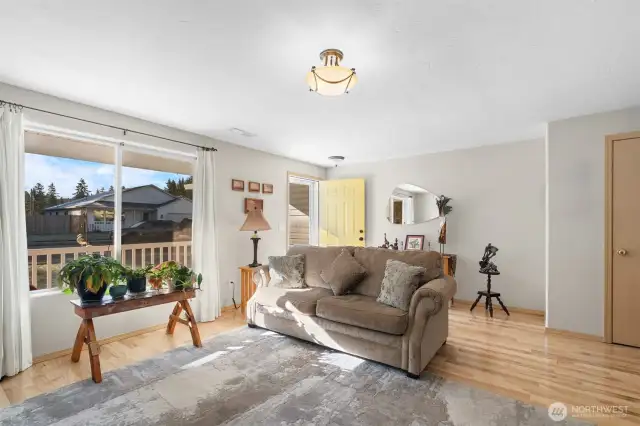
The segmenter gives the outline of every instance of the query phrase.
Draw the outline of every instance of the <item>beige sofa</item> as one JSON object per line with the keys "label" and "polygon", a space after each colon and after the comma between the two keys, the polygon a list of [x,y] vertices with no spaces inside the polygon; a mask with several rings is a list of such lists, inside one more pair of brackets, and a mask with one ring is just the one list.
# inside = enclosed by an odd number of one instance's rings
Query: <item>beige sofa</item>
{"label": "beige sofa", "polygon": [[[257,289],[247,306],[247,320],[250,327],[261,327],[309,341],[351,354],[383,363],[405,370],[408,376],[416,379],[448,337],[448,302],[456,293],[456,283],[454,279],[441,273],[441,256],[436,252],[412,251],[397,251],[373,248],[293,246],[289,251],[288,255],[305,254],[305,280],[308,287],[301,289],[288,289],[269,286],[268,265],[255,270],[254,279]],[[424,266],[427,270],[426,279],[437,277],[423,284],[413,295],[408,312],[376,302],[380,290],[387,259],[394,259],[413,265]],[[344,248],[349,250],[357,261],[368,271],[366,277],[348,295],[334,296],[330,287],[320,276],[321,271],[328,268]]]}

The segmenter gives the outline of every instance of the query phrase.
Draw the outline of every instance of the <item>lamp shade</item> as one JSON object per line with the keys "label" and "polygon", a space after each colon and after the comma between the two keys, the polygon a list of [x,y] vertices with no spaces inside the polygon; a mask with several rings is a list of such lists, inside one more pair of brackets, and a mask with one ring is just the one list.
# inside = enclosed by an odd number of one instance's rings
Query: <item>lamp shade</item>
{"label": "lamp shade", "polygon": [[255,208],[254,210],[250,210],[247,215],[244,223],[239,230],[243,231],[265,231],[271,229],[270,225],[264,217],[261,210]]}

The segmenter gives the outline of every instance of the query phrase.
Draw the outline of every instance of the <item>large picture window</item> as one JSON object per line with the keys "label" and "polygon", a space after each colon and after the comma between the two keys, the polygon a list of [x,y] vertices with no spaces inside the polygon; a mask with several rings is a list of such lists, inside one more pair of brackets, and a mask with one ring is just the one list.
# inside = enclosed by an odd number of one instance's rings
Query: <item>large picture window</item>
{"label": "large picture window", "polygon": [[30,278],[29,286],[32,291],[55,287],[59,270],[67,262],[89,251],[96,251],[112,257],[114,208],[113,190],[114,174],[114,147],[27,132],[25,138],[25,207]]}
{"label": "large picture window", "polygon": [[[121,148],[114,145],[89,142],[29,132],[25,132],[25,206],[30,277],[29,284],[31,290],[55,288],[57,282],[58,272],[64,264],[85,253],[96,253],[120,258],[124,264],[137,268],[170,260],[174,260],[187,266],[191,266],[192,192],[192,172],[195,159],[141,149]],[[118,173],[121,181],[121,203],[117,206],[115,182]],[[122,151],[122,165],[118,171],[115,162],[117,148]],[[120,241],[115,241],[115,228],[119,221],[121,232]],[[114,252],[119,245],[120,253]]]}

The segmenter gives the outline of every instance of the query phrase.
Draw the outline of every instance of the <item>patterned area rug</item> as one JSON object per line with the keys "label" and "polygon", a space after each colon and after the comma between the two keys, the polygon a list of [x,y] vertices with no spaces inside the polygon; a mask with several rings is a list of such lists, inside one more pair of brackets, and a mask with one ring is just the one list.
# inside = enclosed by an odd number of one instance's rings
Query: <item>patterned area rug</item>
{"label": "patterned area rug", "polygon": [[410,379],[401,371],[261,329],[251,329],[244,327],[206,341],[203,348],[185,347],[168,352],[161,356],[105,374],[103,384],[95,384],[89,379],[0,411],[0,424],[5,425],[204,425],[412,425],[555,425],[560,424],[587,425],[573,420],[558,423],[551,421],[545,407],[536,407],[424,373],[419,381]]}

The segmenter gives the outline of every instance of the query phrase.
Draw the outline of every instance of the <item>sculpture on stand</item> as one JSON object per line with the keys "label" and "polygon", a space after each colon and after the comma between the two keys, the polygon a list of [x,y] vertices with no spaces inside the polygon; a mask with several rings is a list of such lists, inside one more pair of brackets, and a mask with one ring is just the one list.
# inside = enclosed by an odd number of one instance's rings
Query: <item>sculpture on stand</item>
{"label": "sculpture on stand", "polygon": [[501,307],[509,317],[510,314],[507,308],[503,303],[501,299],[501,293],[493,292],[492,289],[491,277],[500,274],[496,265],[491,260],[498,253],[498,248],[489,243],[485,248],[483,256],[479,263],[479,272],[482,274],[487,275],[487,289],[485,290],[478,291],[478,297],[472,305],[470,311],[474,309],[482,297],[485,297],[485,310],[489,312],[491,318],[493,318],[493,309],[492,298],[496,298]]}

